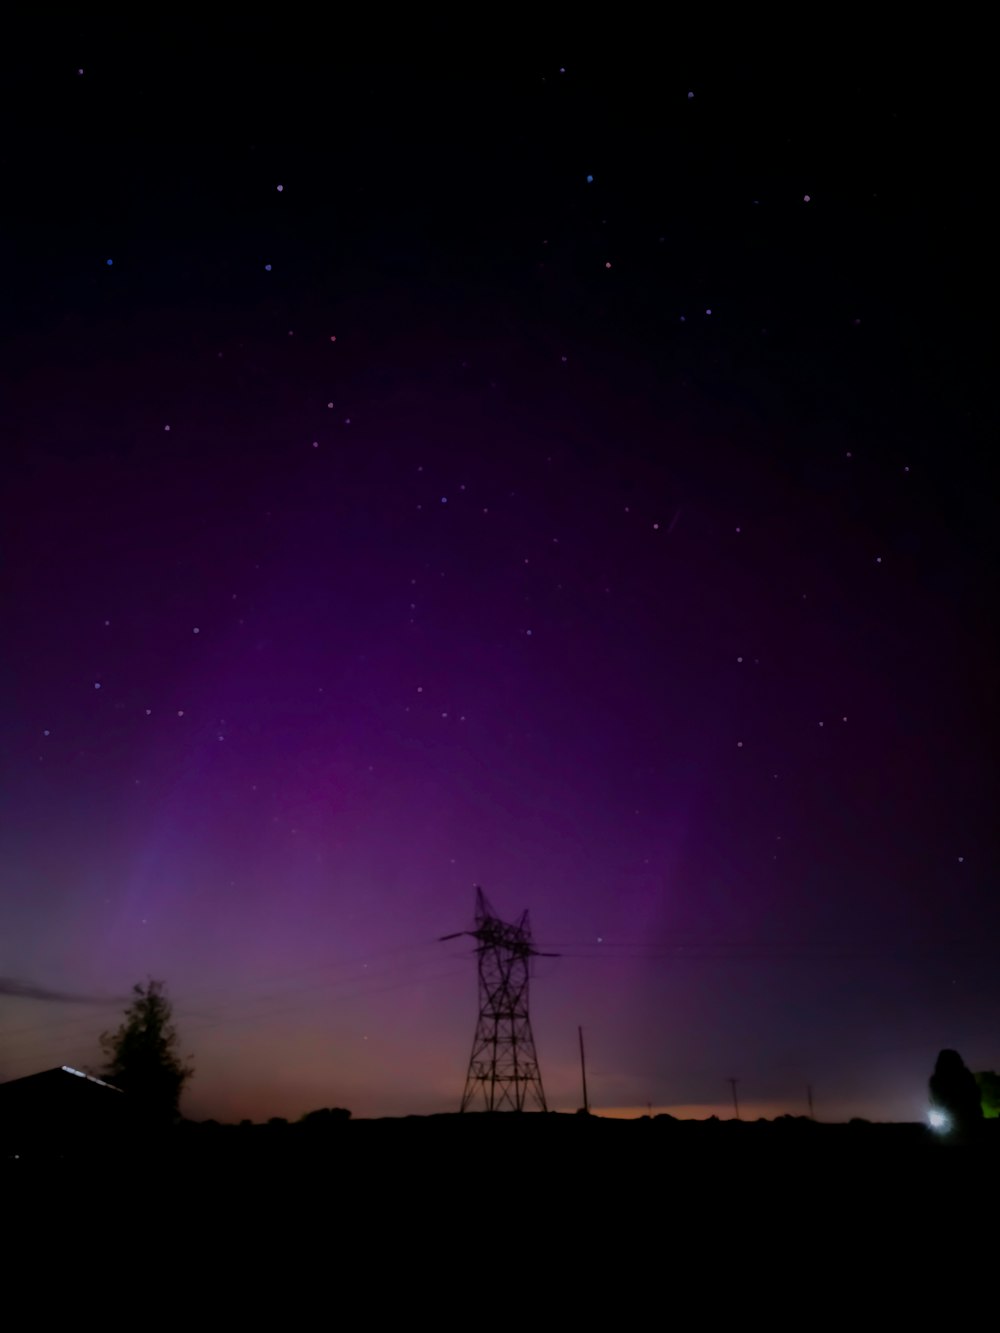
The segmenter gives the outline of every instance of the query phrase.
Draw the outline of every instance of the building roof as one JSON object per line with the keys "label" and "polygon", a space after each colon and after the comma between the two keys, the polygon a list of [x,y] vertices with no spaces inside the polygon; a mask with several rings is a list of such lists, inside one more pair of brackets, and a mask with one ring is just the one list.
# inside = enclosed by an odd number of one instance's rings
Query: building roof
{"label": "building roof", "polygon": [[77,1085],[68,1082],[67,1076],[82,1080],[87,1084],[119,1094],[121,1090],[95,1076],[67,1065],[64,1065],[0,1084],[0,1105],[9,1098],[28,1095],[58,1087],[72,1088]]}
{"label": "building roof", "polygon": [[132,1105],[127,1095],[103,1080],[69,1066],[60,1066],[0,1084],[0,1156],[24,1157],[39,1154],[46,1158],[60,1158],[67,1152],[117,1142],[132,1120]]}

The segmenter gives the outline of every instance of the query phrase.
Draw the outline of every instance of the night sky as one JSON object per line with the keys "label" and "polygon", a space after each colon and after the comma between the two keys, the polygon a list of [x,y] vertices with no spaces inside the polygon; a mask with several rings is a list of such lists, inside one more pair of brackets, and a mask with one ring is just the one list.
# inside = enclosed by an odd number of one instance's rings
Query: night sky
{"label": "night sky", "polygon": [[471,926],[477,882],[507,919],[529,908],[538,947],[531,1012],[550,1105],[579,1106],[577,1024],[585,1027],[595,1109],[727,1110],[728,1076],[739,1077],[745,1115],[804,1112],[811,1083],[818,1115],[920,1118],[937,1049],[955,1045],[973,1068],[1000,1068],[999,910],[994,823],[996,518],[987,464],[995,441],[985,84],[964,57],[749,60],[726,68],[696,45],[535,35],[492,39],[430,20],[388,33],[239,18],[223,30],[95,20],[10,31],[5,54],[0,359],[3,805],[0,860],[0,1079],[63,1063],[91,1068],[133,982],[165,978],[196,1073],[183,1105],[189,1116],[261,1119],[343,1104],[359,1115],[457,1110],[478,1007],[472,942],[437,937]]}

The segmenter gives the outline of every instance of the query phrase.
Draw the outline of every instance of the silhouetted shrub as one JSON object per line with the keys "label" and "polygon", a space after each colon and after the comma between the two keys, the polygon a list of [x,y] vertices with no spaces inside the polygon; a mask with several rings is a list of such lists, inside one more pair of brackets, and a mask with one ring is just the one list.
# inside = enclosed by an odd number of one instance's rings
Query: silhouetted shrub
{"label": "silhouetted shrub", "polygon": [[964,1063],[958,1052],[953,1050],[942,1050],[939,1054],[934,1071],[929,1081],[931,1107],[947,1118],[939,1128],[960,1138],[969,1135],[981,1125],[983,1118],[980,1089],[974,1076]]}
{"label": "silhouetted shrub", "polygon": [[299,1124],[314,1129],[345,1122],[351,1119],[351,1110],[340,1107],[320,1108],[305,1114],[300,1119]]}

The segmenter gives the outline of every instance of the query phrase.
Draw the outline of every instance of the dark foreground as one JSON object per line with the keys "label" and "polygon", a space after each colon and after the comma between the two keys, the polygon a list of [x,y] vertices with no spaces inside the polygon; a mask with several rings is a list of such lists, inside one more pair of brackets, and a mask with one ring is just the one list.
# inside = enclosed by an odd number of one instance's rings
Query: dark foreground
{"label": "dark foreground", "polygon": [[803,1301],[828,1325],[837,1299],[866,1309],[875,1298],[897,1322],[911,1305],[917,1328],[935,1300],[969,1299],[994,1268],[996,1195],[1000,1174],[1000,1123],[990,1121],[972,1144],[942,1140],[920,1125],[707,1122],[623,1121],[556,1115],[468,1115],[303,1125],[229,1126],[187,1123],[161,1136],[117,1134],[111,1141],[22,1143],[0,1165],[0,1208],[13,1225],[8,1272],[41,1263],[41,1290],[63,1291],[63,1265],[78,1262],[83,1291],[106,1272],[126,1287],[113,1295],[158,1329],[160,1302],[175,1325],[182,1307],[225,1327],[294,1329],[350,1309],[378,1330],[462,1324],[456,1305],[488,1330],[499,1322],[618,1330],[640,1320],[715,1327],[724,1312],[743,1309],[768,1332],[798,1323]]}
{"label": "dark foreground", "polygon": [[986,1121],[972,1138],[938,1134],[921,1124],[870,1123],[824,1124],[792,1116],[773,1121],[678,1121],[666,1116],[626,1120],[556,1114],[471,1114],[371,1120],[342,1119],[316,1124],[221,1125],[215,1122],[184,1122],[165,1131],[149,1132],[122,1123],[104,1130],[32,1132],[30,1126],[4,1136],[2,1174],[8,1186],[61,1170],[80,1180],[168,1177],[175,1181],[240,1180],[251,1176],[261,1185],[285,1189],[329,1175],[344,1189],[369,1186],[377,1176],[383,1188],[430,1175],[441,1183],[488,1175],[504,1186],[537,1173],[591,1189],[636,1187],[667,1176],[678,1186],[746,1172],[762,1172],[775,1182],[827,1175],[832,1180],[864,1179],[872,1185],[880,1174],[905,1170],[929,1180],[1000,1171],[1000,1121]]}

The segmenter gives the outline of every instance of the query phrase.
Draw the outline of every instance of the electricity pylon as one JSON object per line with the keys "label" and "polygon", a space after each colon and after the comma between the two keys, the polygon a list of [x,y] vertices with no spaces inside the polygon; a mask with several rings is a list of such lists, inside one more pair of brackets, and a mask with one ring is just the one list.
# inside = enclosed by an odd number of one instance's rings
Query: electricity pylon
{"label": "electricity pylon", "polygon": [[527,910],[514,925],[498,919],[480,887],[476,887],[476,929],[441,937],[446,940],[468,935],[477,940],[479,991],[479,1014],[460,1111],[465,1112],[481,1091],[486,1111],[524,1110],[529,1097],[544,1112],[547,1107],[533,1039],[528,1006],[530,958],[557,954],[541,954],[532,947]]}

